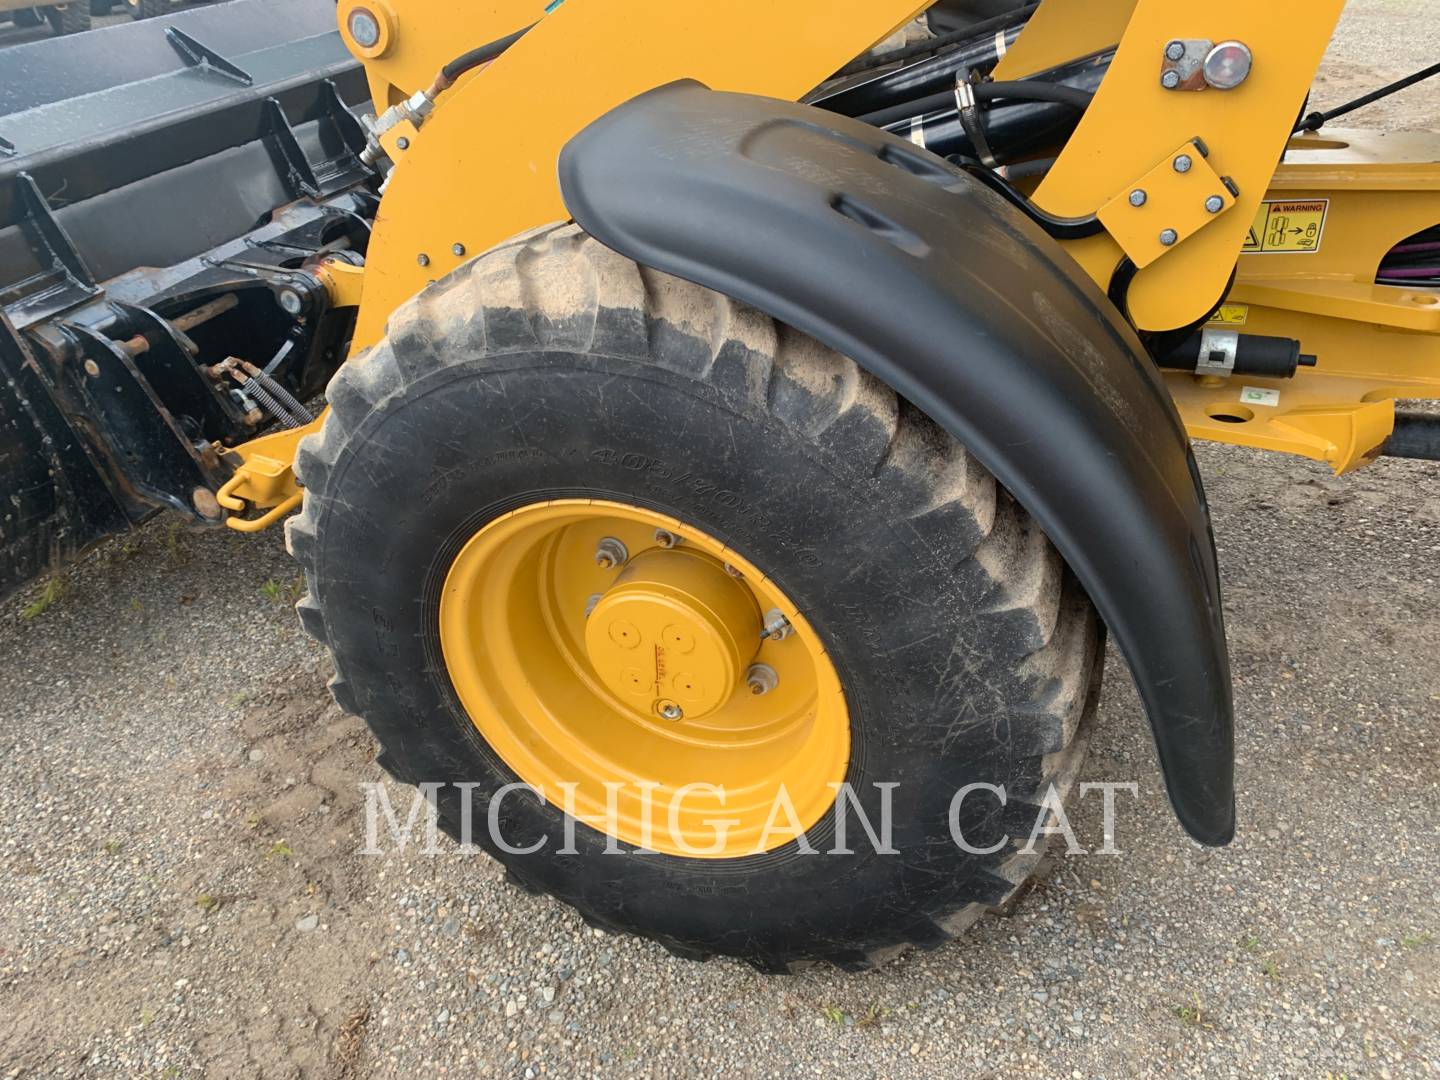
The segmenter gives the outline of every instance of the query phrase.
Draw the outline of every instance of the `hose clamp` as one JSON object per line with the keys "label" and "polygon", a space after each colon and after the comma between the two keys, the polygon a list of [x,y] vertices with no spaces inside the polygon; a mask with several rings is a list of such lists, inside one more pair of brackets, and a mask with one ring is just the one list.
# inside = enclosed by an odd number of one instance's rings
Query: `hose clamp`
{"label": "hose clamp", "polygon": [[1239,335],[1236,331],[1208,330],[1202,331],[1195,369],[1196,375],[1216,375],[1226,379],[1233,374],[1238,350]]}

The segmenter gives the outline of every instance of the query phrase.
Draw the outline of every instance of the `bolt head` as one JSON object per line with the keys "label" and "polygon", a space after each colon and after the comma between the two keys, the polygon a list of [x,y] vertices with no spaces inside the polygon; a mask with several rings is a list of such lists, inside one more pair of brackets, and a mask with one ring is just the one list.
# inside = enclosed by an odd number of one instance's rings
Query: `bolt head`
{"label": "bolt head", "polygon": [[424,253],[417,254],[417,261],[418,265],[424,267],[429,265],[430,259],[428,255]]}
{"label": "bolt head", "polygon": [[86,359],[84,363],[84,369],[89,377],[99,377],[101,370],[97,362],[92,359]]}
{"label": "bolt head", "polygon": [[464,255],[466,251],[465,244],[457,242],[452,245],[452,254],[458,257]]}
{"label": "bolt head", "polygon": [[683,718],[683,711],[679,705],[673,702],[665,701],[658,703],[657,708],[659,715],[668,720],[677,721]]}
{"label": "bolt head", "polygon": [[1173,160],[1173,168],[1178,173],[1187,173],[1193,167],[1193,159],[1187,154],[1180,154]]}
{"label": "bolt head", "polygon": [[1135,189],[1129,195],[1129,204],[1135,207],[1140,207],[1146,204],[1148,197],[1147,193],[1141,189]]}
{"label": "bolt head", "polygon": [[1165,53],[1166,58],[1171,61],[1178,61],[1184,57],[1185,51],[1185,45],[1180,41],[1172,41],[1166,46]]}
{"label": "bolt head", "polygon": [[1168,228],[1161,231],[1158,238],[1160,243],[1167,247],[1172,246],[1178,241],[1178,233],[1173,229]]}
{"label": "bolt head", "polygon": [[1212,214],[1218,213],[1224,208],[1224,201],[1222,197],[1218,195],[1212,195],[1205,200],[1205,209]]}
{"label": "bolt head", "polygon": [[1178,72],[1172,70],[1164,72],[1161,78],[1162,87],[1166,89],[1176,89],[1180,84],[1181,78]]}
{"label": "bolt head", "polygon": [[612,557],[604,553],[596,555],[595,561],[597,565],[603,569],[608,569],[614,566],[614,561]]}
{"label": "bolt head", "polygon": [[656,529],[654,535],[654,541],[659,547],[666,548],[674,548],[681,540],[672,533],[664,529]]}
{"label": "bolt head", "polygon": [[399,136],[396,141],[397,148],[403,151],[404,150],[408,149],[409,145],[408,137],[404,136]]}

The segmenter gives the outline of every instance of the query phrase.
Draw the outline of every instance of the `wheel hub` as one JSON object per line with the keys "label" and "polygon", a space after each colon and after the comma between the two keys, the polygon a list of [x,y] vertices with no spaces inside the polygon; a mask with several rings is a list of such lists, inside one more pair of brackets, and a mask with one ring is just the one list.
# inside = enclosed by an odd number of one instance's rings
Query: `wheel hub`
{"label": "wheel hub", "polygon": [[632,845],[691,858],[730,858],[778,848],[790,838],[783,826],[772,832],[773,805],[783,796],[803,830],[822,819],[848,769],[849,718],[839,677],[813,627],[768,573],[729,545],[688,523],[641,507],[598,499],[558,499],[526,504],[487,523],[462,546],[445,577],[439,607],[439,635],[447,673],[463,710],[496,754],[546,801],[592,827]]}
{"label": "wheel hub", "polygon": [[760,643],[761,613],[750,591],[718,562],[692,550],[671,548],[646,551],[630,561],[595,606],[586,622],[585,651],[597,674],[610,690],[631,707],[672,720],[702,718],[726,703],[738,687]]}

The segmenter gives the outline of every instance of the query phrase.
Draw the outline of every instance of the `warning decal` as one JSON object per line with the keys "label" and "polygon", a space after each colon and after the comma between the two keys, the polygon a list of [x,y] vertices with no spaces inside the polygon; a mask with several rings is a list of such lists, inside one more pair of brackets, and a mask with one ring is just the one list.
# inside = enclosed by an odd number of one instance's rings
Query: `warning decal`
{"label": "warning decal", "polygon": [[1248,319],[1248,305],[1235,303],[1223,303],[1209,320],[1210,324],[1237,325],[1245,325]]}
{"label": "warning decal", "polygon": [[1328,198],[1304,201],[1267,201],[1260,204],[1241,253],[1311,253],[1319,250],[1328,206]]}

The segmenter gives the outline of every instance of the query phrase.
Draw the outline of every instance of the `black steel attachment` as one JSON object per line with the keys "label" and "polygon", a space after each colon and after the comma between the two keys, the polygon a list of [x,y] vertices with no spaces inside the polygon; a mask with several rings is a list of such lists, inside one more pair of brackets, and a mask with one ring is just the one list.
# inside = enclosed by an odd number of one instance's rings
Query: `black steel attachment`
{"label": "black steel attachment", "polygon": [[331,310],[315,268],[322,260],[362,261],[377,201],[374,174],[358,158],[366,143],[356,114],[368,106],[362,70],[343,47],[326,0],[241,0],[154,20],[0,50],[0,126],[10,151],[0,155],[0,490],[8,512],[0,517],[0,595],[129,524],[169,508],[209,522],[221,519],[213,494],[233,472],[223,449],[253,437],[271,423],[292,425],[309,419],[301,400],[319,393],[345,354],[354,312]]}

